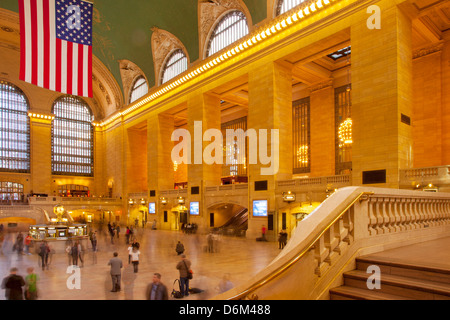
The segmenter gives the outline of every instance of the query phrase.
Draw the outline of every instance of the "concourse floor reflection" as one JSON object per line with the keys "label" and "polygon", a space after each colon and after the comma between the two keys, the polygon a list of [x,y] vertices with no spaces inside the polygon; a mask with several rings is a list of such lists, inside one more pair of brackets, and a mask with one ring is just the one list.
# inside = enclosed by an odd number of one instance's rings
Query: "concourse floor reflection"
{"label": "concourse floor reflection", "polygon": [[[194,277],[190,284],[190,288],[196,288],[198,292],[182,299],[189,300],[199,300],[211,298],[223,291],[242,283],[269,264],[280,252],[276,242],[258,242],[253,239],[230,237],[219,237],[212,253],[208,248],[207,235],[187,234],[177,231],[154,230],[138,228],[136,236],[140,246],[140,260],[138,272],[134,273],[132,264],[128,264],[128,253],[125,235],[121,233],[119,239],[115,239],[113,244],[105,231],[98,236],[98,252],[93,252],[90,244],[84,249],[83,266],[76,271],[69,269],[67,253],[57,253],[49,255],[49,269],[41,270],[38,253],[20,254],[12,250],[16,234],[5,234],[0,253],[0,276],[3,281],[12,267],[18,268],[18,274],[25,278],[28,268],[33,266],[38,277],[38,300],[144,300],[147,286],[156,272],[162,275],[161,281],[167,286],[170,295],[174,282],[180,275],[175,265],[181,260],[175,249],[179,240],[184,245],[187,258],[191,260]],[[113,251],[117,251],[123,264],[120,292],[111,292],[112,284],[108,262],[113,256]],[[5,290],[0,289],[0,299],[5,300]],[[75,287],[76,281],[75,274],[79,274],[79,289]]]}

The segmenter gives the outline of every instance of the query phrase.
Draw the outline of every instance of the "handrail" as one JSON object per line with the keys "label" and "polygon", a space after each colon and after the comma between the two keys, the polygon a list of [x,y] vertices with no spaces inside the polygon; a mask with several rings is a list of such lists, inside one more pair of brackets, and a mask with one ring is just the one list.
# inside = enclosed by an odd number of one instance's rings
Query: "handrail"
{"label": "handrail", "polygon": [[324,230],[317,235],[308,245],[305,249],[304,249],[287,263],[280,267],[271,274],[262,280],[252,285],[247,289],[240,293],[232,297],[228,298],[228,300],[239,300],[243,298],[256,290],[279,276],[286,271],[291,267],[307,253],[314,245],[331,227],[333,225],[362,197],[372,195],[375,193],[373,192],[362,192],[344,209],[337,216],[332,222],[328,224]]}

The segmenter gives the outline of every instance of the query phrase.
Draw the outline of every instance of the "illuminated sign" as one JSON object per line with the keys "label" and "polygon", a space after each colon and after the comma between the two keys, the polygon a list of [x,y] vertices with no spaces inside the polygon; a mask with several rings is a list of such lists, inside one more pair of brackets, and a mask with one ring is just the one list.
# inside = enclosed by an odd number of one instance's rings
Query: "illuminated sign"
{"label": "illuminated sign", "polygon": [[190,215],[199,215],[199,202],[190,202]]}
{"label": "illuminated sign", "polygon": [[253,203],[253,216],[258,217],[266,217],[268,214],[268,201],[266,200],[254,200]]}
{"label": "illuminated sign", "polygon": [[155,202],[149,202],[149,214],[154,214],[156,213]]}

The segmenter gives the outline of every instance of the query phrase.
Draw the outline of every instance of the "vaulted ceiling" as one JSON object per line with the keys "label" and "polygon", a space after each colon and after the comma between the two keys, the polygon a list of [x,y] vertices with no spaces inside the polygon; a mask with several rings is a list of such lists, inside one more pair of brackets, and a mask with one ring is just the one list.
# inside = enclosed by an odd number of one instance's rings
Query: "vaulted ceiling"
{"label": "vaulted ceiling", "polygon": [[[178,38],[187,49],[191,63],[199,59],[198,12],[199,0],[90,0],[94,5],[93,38],[93,54],[110,70],[120,87],[123,87],[120,77],[119,60],[129,60],[138,66],[145,74],[151,87],[155,85],[154,69],[151,44],[152,26],[168,31]],[[252,22],[255,24],[265,19],[267,15],[267,0],[243,0],[252,17]],[[18,0],[1,0],[0,7],[18,13]],[[206,2],[210,5],[215,5],[214,1],[199,1]]]}

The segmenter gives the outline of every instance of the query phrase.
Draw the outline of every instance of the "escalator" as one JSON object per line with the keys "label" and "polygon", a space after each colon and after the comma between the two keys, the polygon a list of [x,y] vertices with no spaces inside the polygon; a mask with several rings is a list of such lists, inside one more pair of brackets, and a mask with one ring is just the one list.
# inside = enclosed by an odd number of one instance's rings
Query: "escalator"
{"label": "escalator", "polygon": [[223,235],[240,236],[245,236],[245,233],[248,227],[248,209],[244,208],[238,212],[229,220],[223,225],[219,228],[219,233]]}

